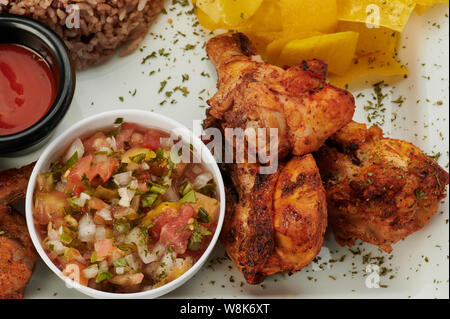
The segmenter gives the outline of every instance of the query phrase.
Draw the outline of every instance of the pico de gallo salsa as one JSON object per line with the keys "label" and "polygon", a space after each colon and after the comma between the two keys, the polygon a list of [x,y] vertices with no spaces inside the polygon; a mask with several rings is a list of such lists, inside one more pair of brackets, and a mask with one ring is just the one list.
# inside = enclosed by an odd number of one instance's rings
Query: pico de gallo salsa
{"label": "pico de gallo salsa", "polygon": [[117,119],[113,127],[75,140],[60,159],[51,165],[49,171],[38,175],[34,201],[34,221],[41,237],[43,247],[51,260],[65,275],[83,285],[106,292],[131,293],[157,288],[174,280],[190,269],[206,250],[216,229],[220,207],[216,192],[216,186],[213,175],[201,164],[183,162],[171,152],[173,144],[168,134]]}

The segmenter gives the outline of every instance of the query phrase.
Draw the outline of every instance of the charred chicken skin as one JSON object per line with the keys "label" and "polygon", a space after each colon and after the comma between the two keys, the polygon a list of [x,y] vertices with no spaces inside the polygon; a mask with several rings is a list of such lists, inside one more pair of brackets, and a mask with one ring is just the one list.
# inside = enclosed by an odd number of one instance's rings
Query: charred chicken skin
{"label": "charred chicken skin", "polygon": [[32,276],[37,259],[37,255],[30,238],[24,218],[18,212],[7,206],[1,206],[0,209],[0,299],[19,299],[23,298],[26,286]]}
{"label": "charred chicken skin", "polygon": [[11,169],[0,173],[0,205],[4,206],[14,202],[25,197],[28,181],[34,167],[34,164],[30,164],[19,169]]}
{"label": "charred chicken skin", "polygon": [[[207,102],[212,107],[207,110],[209,116],[219,120],[222,128],[241,128],[242,130],[259,128],[278,129],[278,148],[280,159],[290,154],[302,155],[315,151],[323,144],[325,140],[351,121],[355,108],[354,97],[347,91],[336,88],[326,83],[327,65],[322,61],[317,60],[305,61],[298,65],[286,70],[263,62],[246,36],[240,33],[234,33],[215,37],[208,42],[206,49],[211,61],[217,69],[218,75],[218,93]],[[252,148],[257,145],[247,145]]]}
{"label": "charred chicken skin", "polygon": [[25,196],[28,180],[34,165],[33,164],[19,169],[13,169],[0,173],[0,299],[19,299],[23,298],[26,287],[33,273],[38,258],[27,229],[26,222],[22,215],[7,205]]}
{"label": "charred chicken skin", "polygon": [[[228,129],[254,130],[258,128],[278,129],[277,157],[280,162],[279,170],[269,175],[260,174],[260,165],[250,163],[250,154],[246,163],[223,165],[224,175],[231,177],[226,181],[227,195],[227,211],[221,238],[228,255],[233,261],[249,283],[258,284],[267,276],[281,272],[293,273],[300,270],[311,262],[320,251],[327,222],[326,196],[314,158],[309,153],[318,150],[327,139],[352,120],[355,108],[354,97],[348,92],[334,87],[326,83],[327,65],[319,60],[304,61],[299,65],[286,70],[263,62],[245,36],[239,33],[217,36],[208,42],[206,50],[218,73],[218,93],[208,101],[210,106],[204,126],[217,128],[224,132]],[[261,145],[256,145],[248,138],[245,145],[247,153],[252,148],[260,151]],[[225,134],[225,143],[236,147],[235,141]],[[271,138],[266,138],[265,150],[270,149]],[[257,156],[265,155],[258,151]]]}
{"label": "charred chicken skin", "polygon": [[309,264],[321,250],[323,239],[327,224],[326,198],[317,166],[311,154],[300,157],[294,157],[280,167],[277,173],[270,175],[260,175],[258,165],[245,164],[227,165],[226,175],[231,177],[232,181],[226,181],[227,199],[227,208],[224,226],[221,235],[221,239],[229,256],[250,284],[257,284],[262,282],[267,276],[282,272],[295,273]]}
{"label": "charred chicken skin", "polygon": [[445,197],[446,186],[449,182],[449,175],[432,159],[415,146],[407,142],[383,137],[382,131],[377,127],[368,128],[363,124],[352,122],[334,135],[315,155],[325,187],[327,195],[329,222],[337,241],[342,245],[352,246],[357,238],[378,246],[386,252],[391,252],[393,244],[424,227],[437,210],[441,200]]}

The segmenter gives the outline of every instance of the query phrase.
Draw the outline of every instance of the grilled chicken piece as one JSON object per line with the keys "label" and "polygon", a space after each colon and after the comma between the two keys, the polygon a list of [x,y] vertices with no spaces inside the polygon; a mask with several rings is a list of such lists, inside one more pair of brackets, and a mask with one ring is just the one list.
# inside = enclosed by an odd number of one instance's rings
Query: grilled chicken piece
{"label": "grilled chicken piece", "polygon": [[25,197],[28,181],[31,175],[35,162],[19,169],[12,169],[4,171],[0,173],[0,205],[7,205]]}
{"label": "grilled chicken piece", "polygon": [[260,175],[258,164],[237,164],[228,166],[228,172],[233,180],[226,183],[226,195],[227,200],[225,220],[221,236],[221,240],[228,255],[250,284],[257,284],[263,281],[265,276],[263,270],[267,261],[273,253],[275,247],[273,201],[275,189],[279,174],[278,172],[271,175]]}
{"label": "grilled chicken piece", "polygon": [[[219,120],[220,124],[223,129],[229,128],[233,129],[237,128],[253,130],[257,128],[278,129],[278,153],[280,160],[291,153],[295,155],[303,155],[318,150],[325,140],[351,121],[355,108],[354,98],[349,92],[334,87],[326,83],[327,66],[324,62],[317,60],[305,61],[299,65],[286,70],[263,62],[247,38],[242,33],[235,33],[218,36],[209,41],[206,48],[208,55],[218,71],[218,93],[207,102],[212,107],[207,110],[209,116]],[[257,150],[258,145],[247,145]],[[265,149],[269,149],[268,143]],[[252,144],[251,140],[246,143]]]}
{"label": "grilled chicken piece", "polygon": [[266,276],[281,272],[293,273],[300,270],[311,263],[321,250],[327,225],[327,216],[326,195],[315,160],[311,154],[301,157],[293,157],[281,171],[274,193],[274,226],[275,248],[274,252],[265,265],[263,272]]}
{"label": "grilled chicken piece", "polygon": [[26,287],[33,273],[36,262],[38,257],[28,233],[26,224],[24,218],[10,207],[2,206],[0,208],[0,299],[19,299],[23,298]]}
{"label": "grilled chicken piece", "polygon": [[342,245],[352,246],[357,238],[378,246],[386,252],[391,252],[393,244],[424,227],[437,210],[441,199],[445,198],[445,189],[449,181],[449,175],[433,160],[412,144],[404,141],[384,138],[381,130],[377,126],[367,129],[366,125],[352,122],[332,137],[315,155],[326,189],[330,224],[334,232],[336,240]]}
{"label": "grilled chicken piece", "polygon": [[37,261],[37,255],[28,232],[25,220],[22,215],[7,205],[15,201],[25,197],[28,180],[35,164],[31,164],[20,169],[12,169],[0,173],[0,299],[18,299],[22,298],[28,283],[33,273],[35,265]]}
{"label": "grilled chicken piece", "polygon": [[312,155],[308,155],[301,157],[294,157],[286,164],[280,167],[276,174],[268,175],[260,175],[258,164],[234,164],[227,166],[227,172],[232,181],[226,181],[227,199],[227,210],[221,239],[229,256],[250,284],[257,284],[262,282],[266,276],[281,272],[295,273],[310,263],[316,256],[320,252],[327,223],[326,199],[318,169]]}

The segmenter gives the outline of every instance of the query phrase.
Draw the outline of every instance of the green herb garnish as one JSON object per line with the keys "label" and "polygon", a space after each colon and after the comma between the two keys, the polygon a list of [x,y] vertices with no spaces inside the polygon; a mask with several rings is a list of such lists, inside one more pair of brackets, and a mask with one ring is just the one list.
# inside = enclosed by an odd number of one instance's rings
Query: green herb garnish
{"label": "green herb garnish", "polygon": [[113,277],[113,274],[112,274],[108,272],[102,272],[98,274],[96,278],[96,283],[99,283],[107,279],[109,279]]}
{"label": "green herb garnish", "polygon": [[202,222],[203,223],[207,223],[211,222],[211,218],[209,214],[205,209],[201,207],[198,212],[198,221]]}
{"label": "green herb garnish", "polygon": [[112,262],[113,266],[118,267],[125,267],[129,266],[129,265],[125,258],[119,258],[121,259],[116,259],[113,263]]}
{"label": "green herb garnish", "polygon": [[78,152],[75,152],[69,159],[64,166],[65,171],[66,170],[70,168],[75,165],[75,164],[78,160]]}
{"label": "green herb garnish", "polygon": [[141,203],[142,207],[147,208],[151,208],[153,205],[157,200],[159,196],[158,194],[150,194],[143,197]]}
{"label": "green herb garnish", "polygon": [[183,203],[195,203],[196,201],[195,191],[193,190],[192,190],[185,194],[184,197],[178,202]]}

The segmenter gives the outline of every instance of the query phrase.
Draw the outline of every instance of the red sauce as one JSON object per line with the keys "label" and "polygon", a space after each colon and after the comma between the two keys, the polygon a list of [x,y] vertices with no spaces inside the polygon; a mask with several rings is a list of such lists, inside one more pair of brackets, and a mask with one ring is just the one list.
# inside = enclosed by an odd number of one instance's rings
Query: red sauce
{"label": "red sauce", "polygon": [[30,49],[18,45],[10,44],[0,44],[0,135],[8,135],[20,132],[30,127],[39,121],[48,111],[55,100],[56,90],[55,80],[49,66],[45,60]]}

